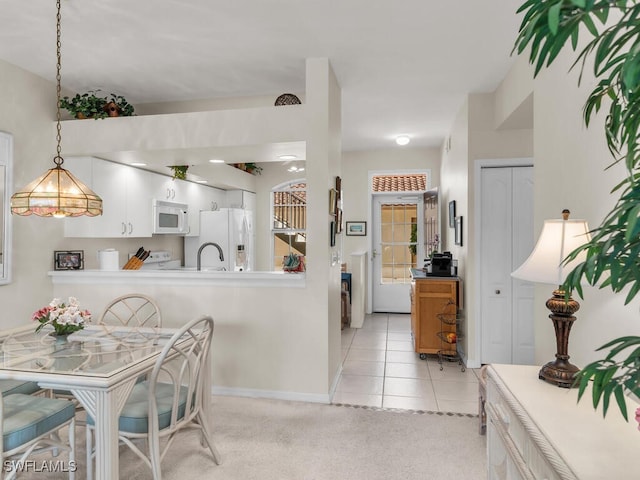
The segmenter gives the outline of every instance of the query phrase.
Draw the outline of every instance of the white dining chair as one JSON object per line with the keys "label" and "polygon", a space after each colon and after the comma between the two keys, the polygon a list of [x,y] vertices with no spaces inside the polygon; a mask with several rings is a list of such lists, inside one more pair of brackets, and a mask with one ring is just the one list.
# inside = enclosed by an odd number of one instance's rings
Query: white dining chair
{"label": "white dining chair", "polygon": [[[49,452],[56,456],[59,451],[68,451],[68,462],[65,466],[68,471],[70,480],[75,479],[75,408],[72,402],[61,399],[54,399],[38,396],[15,393],[5,396],[0,391],[0,425],[3,435],[3,446],[0,458],[0,479],[5,480],[14,479],[27,464],[26,459],[33,454]],[[58,433],[63,427],[68,427],[68,442],[64,442]]]}
{"label": "white dining chair", "polygon": [[160,309],[154,299],[144,294],[135,293],[121,296],[111,301],[104,309],[97,322],[99,324],[117,325],[145,327],[162,327],[162,321]]}
{"label": "white dining chair", "polygon": [[36,382],[29,381],[25,381],[6,379],[0,379],[0,393],[5,396],[17,393],[24,394],[28,395],[37,393],[43,391]]}
{"label": "white dining chair", "polygon": [[[134,293],[117,297],[107,304],[103,311],[98,319],[97,324],[108,325],[140,327],[162,327],[162,319],[159,307],[154,299],[149,296],[138,293]],[[81,411],[82,407],[69,390],[55,389],[51,395],[57,398],[63,398],[72,400],[76,404],[76,408]],[[78,423],[82,425],[84,423],[82,419],[78,419]],[[144,375],[139,378],[142,380],[146,377]]]}
{"label": "white dining chair", "polygon": [[[169,450],[176,434],[183,429],[195,430],[199,431],[216,464],[220,464],[220,457],[212,441],[208,420],[203,412],[203,396],[209,401],[210,392],[203,392],[203,381],[208,372],[207,365],[214,327],[213,319],[209,316],[203,316],[190,321],[174,334],[164,347],[148,379],[135,385],[121,412],[119,419],[119,440],[125,444],[149,466],[152,471],[154,480],[161,480],[161,462]],[[94,420],[88,415],[86,435],[88,480],[93,478],[93,440]],[[180,340],[186,336],[193,339],[193,343],[186,347],[180,345]],[[138,446],[140,440],[143,444]]]}

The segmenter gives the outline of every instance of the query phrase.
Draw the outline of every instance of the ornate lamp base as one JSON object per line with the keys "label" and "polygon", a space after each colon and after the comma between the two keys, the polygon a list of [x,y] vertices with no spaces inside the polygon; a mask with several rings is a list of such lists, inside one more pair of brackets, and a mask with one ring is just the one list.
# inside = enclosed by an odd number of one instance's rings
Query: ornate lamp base
{"label": "ornate lamp base", "polygon": [[569,334],[573,323],[577,318],[573,315],[580,307],[579,303],[570,297],[566,301],[564,290],[558,289],[553,292],[553,297],[546,302],[546,306],[552,313],[549,317],[552,321],[554,325],[556,336],[557,351],[555,360],[544,365],[539,372],[539,379],[540,379],[564,388],[570,388],[574,386],[574,378],[580,369],[569,362],[568,347]]}

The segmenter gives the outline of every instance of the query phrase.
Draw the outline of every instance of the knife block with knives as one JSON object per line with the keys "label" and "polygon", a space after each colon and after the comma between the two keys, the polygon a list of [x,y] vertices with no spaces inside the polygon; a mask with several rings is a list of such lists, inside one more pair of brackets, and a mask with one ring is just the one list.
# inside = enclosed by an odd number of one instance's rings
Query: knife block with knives
{"label": "knife block with knives", "polygon": [[140,269],[143,264],[144,260],[149,257],[151,251],[145,251],[144,247],[140,247],[133,257],[131,257],[123,267],[123,270],[136,270]]}

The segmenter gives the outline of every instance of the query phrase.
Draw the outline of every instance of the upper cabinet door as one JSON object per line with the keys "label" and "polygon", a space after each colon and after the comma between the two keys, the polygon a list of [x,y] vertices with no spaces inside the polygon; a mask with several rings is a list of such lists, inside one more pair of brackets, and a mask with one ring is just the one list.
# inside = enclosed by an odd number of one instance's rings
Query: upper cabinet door
{"label": "upper cabinet door", "polygon": [[153,174],[123,165],[94,158],[90,160],[83,158],[71,160],[69,170],[84,181],[88,164],[90,164],[90,179],[87,183],[93,191],[103,199],[103,215],[94,217],[78,217],[65,219],[65,237],[103,238],[151,237],[151,197],[148,193],[144,173]]}

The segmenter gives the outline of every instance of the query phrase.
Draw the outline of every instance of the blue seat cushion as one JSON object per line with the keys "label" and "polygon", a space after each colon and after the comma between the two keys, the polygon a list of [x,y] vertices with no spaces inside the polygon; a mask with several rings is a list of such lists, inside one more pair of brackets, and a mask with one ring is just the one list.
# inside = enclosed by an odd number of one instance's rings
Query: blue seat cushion
{"label": "blue seat cushion", "polygon": [[16,380],[2,379],[0,382],[0,390],[3,395],[9,395],[13,394],[18,393],[29,395],[34,393],[40,390],[40,388],[36,382]]}
{"label": "blue seat cushion", "polygon": [[75,416],[75,408],[72,402],[60,399],[53,399],[21,394],[12,394],[3,398],[4,417],[3,446],[5,452],[11,450],[52,430]]}
{"label": "blue seat cushion", "polygon": [[[148,432],[148,413],[149,384],[147,380],[136,384],[125,404],[119,418],[119,430],[123,432],[136,433],[144,433]],[[163,429],[169,426],[171,421],[171,414],[174,392],[174,387],[172,384],[156,383],[156,396],[158,415],[159,428]],[[185,412],[187,393],[187,387],[181,387],[179,392],[178,413],[177,418],[180,419],[184,416]],[[87,423],[93,426],[94,420],[88,415]]]}

